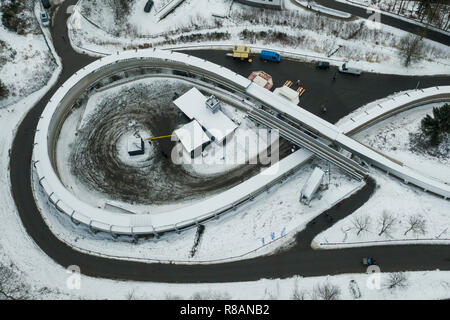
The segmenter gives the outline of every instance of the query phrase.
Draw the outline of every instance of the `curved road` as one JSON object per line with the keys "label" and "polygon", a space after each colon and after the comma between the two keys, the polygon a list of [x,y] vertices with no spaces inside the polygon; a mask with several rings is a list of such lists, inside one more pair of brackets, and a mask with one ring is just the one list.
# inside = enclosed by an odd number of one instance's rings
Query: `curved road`
{"label": "curved road", "polygon": [[11,151],[10,169],[11,173],[12,192],[23,224],[28,233],[42,250],[57,263],[65,267],[73,264],[80,266],[82,273],[89,276],[117,279],[166,282],[227,282],[257,280],[263,278],[282,278],[296,275],[311,276],[365,271],[360,264],[361,257],[368,255],[378,257],[382,271],[450,269],[450,253],[448,246],[430,245],[388,246],[379,246],[371,248],[356,248],[340,250],[330,250],[316,251],[311,249],[310,243],[314,236],[354,211],[369,199],[375,187],[373,180],[369,180],[364,188],[343,202],[342,206],[336,206],[328,210],[309,223],[306,229],[297,235],[297,244],[286,251],[267,256],[241,261],[209,265],[192,265],[152,264],[102,258],[78,252],[58,240],[48,228],[34,202],[31,185],[31,159],[35,129],[40,115],[47,102],[59,86],[78,69],[94,60],[75,53],[61,35],[67,39],[66,20],[65,14],[67,6],[77,1],[67,0],[62,5],[55,19],[55,25],[52,30],[55,47],[63,62],[63,71],[59,80],[51,90],[32,108],[18,128]]}
{"label": "curved road", "polygon": [[[380,15],[380,23],[387,25],[409,32],[424,36],[429,39],[446,45],[450,45],[450,36],[441,32],[435,31],[424,27],[390,15],[387,15],[381,12]],[[313,0],[316,2],[325,7],[326,7],[346,12],[353,14],[352,15],[367,19],[372,15],[372,13],[368,13],[366,8],[362,8],[358,6],[347,3],[340,2],[336,1],[324,0]]]}

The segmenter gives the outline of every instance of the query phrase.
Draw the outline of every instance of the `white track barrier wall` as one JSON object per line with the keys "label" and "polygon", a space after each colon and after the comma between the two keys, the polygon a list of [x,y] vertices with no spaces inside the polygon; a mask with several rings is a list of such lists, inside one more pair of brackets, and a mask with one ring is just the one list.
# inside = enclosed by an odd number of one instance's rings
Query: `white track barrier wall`
{"label": "white track barrier wall", "polygon": [[414,107],[430,103],[448,101],[450,100],[450,86],[439,86],[423,89],[413,90],[401,93],[378,103],[372,103],[363,111],[351,117],[346,121],[338,126],[342,133],[350,136],[368,127],[393,115],[404,111]]}
{"label": "white track barrier wall", "polygon": [[[450,185],[423,175],[393,160],[379,152],[369,148],[349,137],[338,127],[329,123],[315,115],[293,104],[255,84],[251,84],[246,91],[248,95],[256,99],[265,103],[281,114],[297,120],[305,126],[313,129],[319,132],[326,139],[357,155],[362,159],[371,164],[397,177],[406,183],[410,183],[424,190],[441,196],[445,199],[450,199]],[[446,101],[450,100],[450,86],[444,86],[437,89],[425,89],[417,96],[415,101],[409,100],[408,104],[415,105],[439,101]],[[360,126],[364,127],[363,119]],[[391,111],[395,108],[391,105],[390,109]],[[368,121],[373,120],[369,116]]]}
{"label": "white track barrier wall", "polygon": [[[205,73],[214,74],[221,83],[231,83],[243,92],[251,84],[249,80],[229,70],[201,59],[183,54],[150,49],[137,52],[126,52],[119,55],[108,56],[98,60],[74,74],[55,94],[49,102],[38,125],[35,139],[34,158],[34,163],[40,183],[48,195],[50,200],[61,212],[66,214],[76,223],[82,223],[89,226],[93,229],[118,234],[136,235],[145,234],[156,234],[169,231],[175,231],[195,224],[225,212],[252,198],[289,175],[296,168],[312,158],[313,154],[303,148],[299,150],[280,161],[271,168],[226,191],[200,202],[178,209],[158,214],[141,214],[129,215],[112,212],[94,207],[82,201],[66,189],[55,172],[51,158],[58,134],[59,129],[74,100],[94,82],[97,77],[103,76],[104,72],[111,72],[116,64],[119,70],[125,66],[145,65],[150,67],[152,61],[157,61],[165,64],[182,65],[200,69]],[[269,170],[275,170],[268,175]]]}
{"label": "white track barrier wall", "polygon": [[223,213],[252,198],[288,175],[299,166],[311,158],[313,154],[303,148],[280,161],[275,174],[260,174],[231,189],[198,203],[168,212],[157,214],[143,214],[129,215],[112,212],[94,207],[78,199],[61,182],[54,168],[53,151],[61,125],[76,99],[93,85],[97,80],[115,72],[137,67],[150,67],[154,65],[179,68],[201,74],[257,100],[279,112],[285,114],[322,133],[324,137],[341,145],[377,166],[425,189],[450,198],[450,186],[431,180],[395,163],[344,135],[339,128],[295,105],[254,84],[249,80],[223,67],[195,57],[175,52],[147,49],[149,50],[130,51],[101,58],[77,72],[58,89],[47,105],[38,124],[35,138],[34,163],[40,183],[48,195],[51,202],[62,212],[69,216],[74,222],[88,225],[93,229],[118,234],[137,235],[176,231]]}

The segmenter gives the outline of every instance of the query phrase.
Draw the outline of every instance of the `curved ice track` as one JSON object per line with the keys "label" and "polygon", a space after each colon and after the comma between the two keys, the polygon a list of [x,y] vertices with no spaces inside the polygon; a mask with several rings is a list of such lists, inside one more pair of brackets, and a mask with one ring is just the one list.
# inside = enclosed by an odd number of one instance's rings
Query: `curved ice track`
{"label": "curved ice track", "polygon": [[[95,230],[127,235],[156,234],[169,231],[176,231],[223,213],[252,198],[286,176],[300,165],[312,157],[313,145],[323,144],[325,148],[333,149],[311,137],[307,142],[297,143],[305,147],[279,162],[279,171],[273,175],[260,174],[222,193],[190,206],[164,213],[152,215],[124,215],[96,208],[81,201],[64,187],[57,174],[54,153],[55,145],[62,125],[73,104],[80,95],[89,90],[100,80],[113,74],[136,68],[166,68],[181,71],[211,80],[221,88],[226,88],[229,95],[247,105],[250,113],[263,108],[270,111],[267,115],[273,117],[283,130],[283,121],[288,125],[288,121],[313,132],[329,143],[338,145],[358,155],[368,162],[406,181],[447,198],[450,197],[450,186],[423,176],[362,145],[344,134],[340,129],[295,105],[254,84],[249,80],[225,68],[202,59],[180,53],[151,49],[139,51],[131,51],[105,57],[94,62],[80,70],[65,82],[56,92],[47,105],[38,124],[33,155],[34,164],[40,183],[48,195],[51,202],[62,212],[70,217],[74,223],[83,223]],[[439,88],[439,99],[448,99],[450,95],[450,86]],[[435,93],[420,97],[422,103],[428,99],[436,101]],[[335,161],[343,163],[347,161],[331,152],[331,157],[336,157]],[[346,166],[355,167],[349,160]],[[279,116],[283,119],[280,123]]]}

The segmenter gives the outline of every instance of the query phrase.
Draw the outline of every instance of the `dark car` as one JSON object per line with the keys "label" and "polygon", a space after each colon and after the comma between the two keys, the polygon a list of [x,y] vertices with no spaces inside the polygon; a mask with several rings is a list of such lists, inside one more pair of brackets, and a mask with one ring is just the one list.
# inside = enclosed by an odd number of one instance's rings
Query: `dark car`
{"label": "dark car", "polygon": [[316,68],[319,69],[328,69],[330,66],[329,62],[323,61],[317,61],[316,64]]}
{"label": "dark car", "polygon": [[153,6],[154,2],[151,0],[147,1],[147,2],[144,8],[144,11],[148,13],[149,11],[150,13],[150,11]]}
{"label": "dark car", "polygon": [[41,0],[42,4],[45,9],[49,9],[51,6],[51,5],[49,0]]}

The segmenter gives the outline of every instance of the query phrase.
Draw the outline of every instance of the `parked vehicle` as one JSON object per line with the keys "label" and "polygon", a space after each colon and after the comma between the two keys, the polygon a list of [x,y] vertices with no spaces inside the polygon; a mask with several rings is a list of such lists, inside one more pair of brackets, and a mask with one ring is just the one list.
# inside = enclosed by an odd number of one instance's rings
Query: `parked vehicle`
{"label": "parked vehicle", "polygon": [[153,0],[152,0],[148,0],[144,8],[144,11],[148,13],[149,11],[150,13],[152,6],[153,8],[154,2]]}
{"label": "parked vehicle", "polygon": [[49,27],[50,25],[50,20],[48,14],[45,12],[41,12],[40,15],[41,22],[44,27]]}
{"label": "parked vehicle", "polygon": [[317,61],[315,66],[316,66],[317,69],[328,69],[330,66],[329,62],[323,61]]}
{"label": "parked vehicle", "polygon": [[267,61],[280,62],[281,60],[281,55],[278,53],[273,51],[263,50],[262,50],[260,54],[260,58],[263,60]]}
{"label": "parked vehicle", "polygon": [[354,65],[354,63],[350,62],[346,62],[341,66],[339,67],[339,71],[342,73],[347,73],[356,75],[360,75],[361,74],[361,70]]}
{"label": "parked vehicle", "polygon": [[233,48],[232,58],[243,60],[248,60],[248,62],[252,62],[250,46],[243,46],[235,45]]}
{"label": "parked vehicle", "polygon": [[41,0],[42,6],[43,4],[44,9],[49,9],[51,6],[51,4],[49,0]]}

